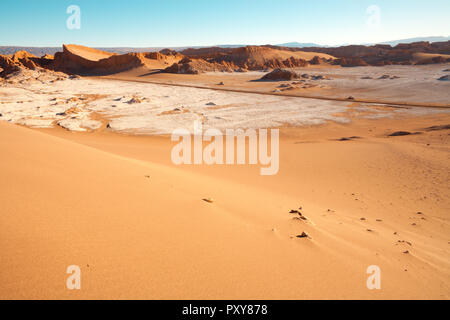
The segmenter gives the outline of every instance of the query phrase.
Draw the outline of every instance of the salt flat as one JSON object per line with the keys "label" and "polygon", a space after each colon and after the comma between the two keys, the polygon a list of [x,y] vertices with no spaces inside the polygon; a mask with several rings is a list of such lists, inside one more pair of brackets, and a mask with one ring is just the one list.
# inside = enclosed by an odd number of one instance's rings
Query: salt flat
{"label": "salt flat", "polygon": [[115,131],[139,134],[168,134],[177,128],[191,129],[195,120],[201,121],[205,129],[212,128],[223,130],[227,128],[255,128],[315,125],[331,121],[342,123],[348,123],[351,117],[370,118],[380,118],[401,115],[423,115],[449,111],[427,108],[384,108],[374,104],[354,104],[350,101],[336,101],[251,93],[230,92],[198,88],[126,81],[114,81],[102,79],[58,77],[43,75],[38,71],[29,71],[3,83],[0,108],[1,120],[37,128],[46,128],[57,126],[73,131],[89,131],[105,128]]}

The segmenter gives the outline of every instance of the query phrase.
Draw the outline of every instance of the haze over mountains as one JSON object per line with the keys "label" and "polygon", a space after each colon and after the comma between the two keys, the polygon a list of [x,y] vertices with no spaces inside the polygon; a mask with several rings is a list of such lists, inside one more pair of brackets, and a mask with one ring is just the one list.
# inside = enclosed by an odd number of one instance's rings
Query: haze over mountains
{"label": "haze over mountains", "polygon": [[[142,47],[138,48],[132,47],[96,47],[96,49],[103,51],[112,52],[120,54],[124,54],[132,52],[144,52],[159,51],[166,48],[177,51],[182,51],[191,48],[196,49],[212,47],[227,48],[237,48],[247,46],[247,44],[220,44],[222,45],[208,46],[193,46],[171,47]],[[0,54],[5,55],[11,55],[18,51],[26,51],[34,55],[39,56],[47,54],[53,55],[57,52],[61,51],[61,47],[36,47],[14,46],[0,46]],[[380,44],[395,46],[401,43],[407,44],[417,42],[427,41],[431,43],[436,42],[442,42],[449,41],[450,37],[438,36],[432,36],[428,37],[419,37],[389,41],[377,43]],[[282,47],[299,48],[317,47],[330,48],[351,45],[349,44],[342,44],[338,46],[332,46],[313,43],[287,42],[289,43],[274,44],[274,46]],[[375,45],[375,43],[367,43],[361,45]]]}
{"label": "haze over mountains", "polygon": [[436,42],[443,42],[448,41],[450,40],[450,36],[445,37],[441,36],[434,36],[430,37],[418,37],[405,39],[395,40],[384,42],[378,43],[381,44],[385,44],[393,46],[395,46],[401,43],[408,43],[421,42],[426,41],[431,43]]}

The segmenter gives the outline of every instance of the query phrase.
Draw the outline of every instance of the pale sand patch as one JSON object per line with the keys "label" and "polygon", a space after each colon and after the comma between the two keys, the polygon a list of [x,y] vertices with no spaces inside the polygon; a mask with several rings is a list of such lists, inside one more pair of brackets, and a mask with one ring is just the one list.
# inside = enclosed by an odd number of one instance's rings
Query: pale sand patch
{"label": "pale sand patch", "polygon": [[[0,105],[1,120],[37,127],[50,127],[57,124],[69,130],[82,131],[86,130],[91,131],[103,128],[102,121],[107,122],[109,130],[139,134],[168,134],[179,128],[192,129],[194,121],[200,121],[205,129],[212,128],[223,130],[230,128],[258,128],[279,127],[284,125],[295,126],[316,125],[331,121],[344,123],[350,121],[346,113],[351,101],[340,101],[309,99],[305,98],[221,91],[187,87],[163,85],[125,81],[115,81],[91,79],[78,79],[58,81],[51,83],[39,81],[29,81],[4,85],[2,89],[6,96]],[[377,118],[401,115],[420,115],[441,112],[437,109],[427,108],[372,108],[372,104],[362,104],[358,108],[360,116]],[[92,119],[91,113],[98,114],[99,119]]]}
{"label": "pale sand patch", "polygon": [[[311,97],[322,99],[330,99],[345,100],[351,95],[358,101],[364,103],[408,104],[419,106],[445,106],[450,107],[450,92],[449,83],[436,80],[446,74],[445,70],[449,68],[449,64],[433,64],[431,65],[407,66],[394,65],[379,67],[364,67],[344,68],[335,66],[331,67],[316,66],[294,69],[300,74],[306,74],[310,77],[304,83],[308,85],[316,85],[312,88],[289,90],[273,93],[282,84],[292,84],[293,81],[255,81],[264,76],[267,72],[225,73],[219,72],[195,75],[157,73],[142,69],[136,69],[103,78],[152,83],[164,83],[174,85],[210,88],[217,90],[248,91],[288,96]],[[311,76],[323,76],[329,78],[322,80],[311,80]],[[382,76],[389,76],[383,80]],[[225,83],[219,87],[218,83]]]}

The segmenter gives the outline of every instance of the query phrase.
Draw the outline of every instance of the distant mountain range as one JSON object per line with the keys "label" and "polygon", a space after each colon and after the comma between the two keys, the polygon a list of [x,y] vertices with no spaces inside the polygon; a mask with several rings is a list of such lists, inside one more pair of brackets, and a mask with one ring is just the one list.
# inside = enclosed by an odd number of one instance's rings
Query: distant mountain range
{"label": "distant mountain range", "polygon": [[[58,52],[62,51],[62,47],[31,47],[9,46],[0,46],[0,54],[5,55],[13,54],[20,50],[24,50],[37,56],[42,56],[46,54],[50,54],[52,55]],[[430,37],[420,37],[389,41],[377,43],[368,43],[363,45],[385,44],[395,46],[401,43],[410,43],[423,41],[434,42],[441,42],[450,41],[450,37],[436,36]],[[131,52],[150,52],[159,51],[168,47],[149,47],[143,48],[121,47],[110,47],[108,48],[95,48],[103,51],[114,52],[119,54],[123,54]],[[322,45],[314,43],[308,43],[290,42],[288,43],[276,44],[276,46],[289,47],[296,48],[317,47],[329,48],[332,47],[340,47],[338,46],[334,46]],[[212,47],[213,46],[187,46],[183,47],[169,47],[168,49],[179,51],[189,48],[195,49]],[[234,48],[248,46],[244,44],[226,44],[224,45],[217,45],[213,47],[229,48]],[[340,46],[350,45],[348,44],[344,44]]]}
{"label": "distant mountain range", "polygon": [[395,46],[401,43],[409,43],[427,41],[431,43],[434,42],[442,42],[449,41],[450,37],[435,36],[433,37],[420,37],[412,38],[397,40],[390,41],[379,43],[380,44],[387,44],[393,46]]}
{"label": "distant mountain range", "polygon": [[313,43],[304,43],[294,42],[290,42],[288,43],[278,44],[275,46],[290,47],[296,48],[313,47],[325,47],[325,46]]}
{"label": "distant mountain range", "polygon": [[[367,45],[384,44],[388,45],[395,46],[401,43],[406,44],[416,42],[421,42],[423,41],[432,43],[433,42],[442,42],[449,41],[450,37],[435,36],[431,37],[420,37],[404,39],[373,43],[365,43],[362,45]],[[312,43],[289,42],[289,43],[278,44],[275,46],[280,46],[297,48],[314,47],[337,47],[350,45],[352,44],[343,44],[335,46],[323,45]]]}

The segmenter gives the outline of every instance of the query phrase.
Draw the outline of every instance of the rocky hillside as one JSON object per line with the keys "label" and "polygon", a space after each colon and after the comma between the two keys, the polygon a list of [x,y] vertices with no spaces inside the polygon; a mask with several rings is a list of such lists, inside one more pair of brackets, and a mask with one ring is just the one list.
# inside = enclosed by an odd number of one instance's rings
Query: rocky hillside
{"label": "rocky hillside", "polygon": [[312,48],[293,48],[269,46],[250,46],[235,48],[223,48],[219,47],[188,49],[179,52],[167,49],[156,52],[137,52],[121,54],[90,48],[78,45],[64,45],[62,52],[57,52],[54,56],[47,54],[40,57],[21,50],[9,55],[0,55],[0,78],[24,68],[32,70],[38,68],[71,74],[88,75],[104,75],[117,73],[140,67],[171,73],[180,73],[195,74],[214,71],[225,72],[244,72],[250,70],[266,70],[305,67],[312,65],[339,65],[345,67],[368,66],[380,66],[394,64],[409,65],[413,64],[418,65],[450,62],[450,41],[445,42],[420,42],[405,44],[399,44],[394,47],[387,45],[361,46],[348,46],[333,48],[316,47]]}
{"label": "rocky hillside", "polygon": [[[369,65],[378,66],[394,64],[401,64],[405,65],[418,64],[426,64],[448,62],[450,61],[450,41],[444,42],[418,42],[406,44],[399,44],[393,47],[389,45],[376,45],[372,46],[354,45],[331,48],[315,47],[301,48],[301,51],[326,53],[339,58],[335,63],[344,66],[356,66]],[[434,54],[442,58],[430,57],[424,57],[422,60],[418,54]],[[273,47],[286,50],[296,51],[296,48],[291,48]]]}

